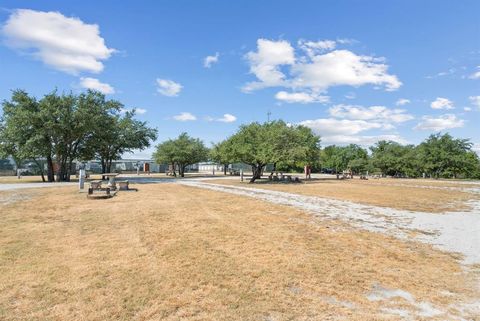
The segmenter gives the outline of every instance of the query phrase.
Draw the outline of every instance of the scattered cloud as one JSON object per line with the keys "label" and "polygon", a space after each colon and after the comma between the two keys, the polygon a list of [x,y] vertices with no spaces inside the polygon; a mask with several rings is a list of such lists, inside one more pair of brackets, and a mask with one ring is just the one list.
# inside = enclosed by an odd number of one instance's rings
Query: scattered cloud
{"label": "scattered cloud", "polygon": [[329,110],[330,116],[343,119],[360,120],[373,121],[379,123],[383,123],[389,125],[386,127],[393,127],[390,123],[400,123],[408,121],[414,119],[413,115],[407,113],[407,111],[403,109],[390,109],[384,106],[376,106],[366,107],[355,105],[345,105],[342,104],[331,107]]}
{"label": "scattered cloud", "polygon": [[475,107],[480,110],[480,96],[470,96],[469,99],[471,104]]}
{"label": "scattered cloud", "polygon": [[205,119],[205,120],[210,121],[215,121],[229,123],[235,122],[237,119],[237,117],[231,114],[227,114],[229,113],[225,114],[224,113],[223,117],[219,118],[215,118],[208,116]]}
{"label": "scattered cloud", "polygon": [[397,107],[398,106],[402,106],[408,104],[412,103],[411,102],[409,99],[401,98],[402,99],[398,99],[396,102]]}
{"label": "scattered cloud", "polygon": [[480,79],[480,66],[477,67],[478,71],[475,72],[468,77],[468,78],[473,79],[475,80]]}
{"label": "scattered cloud", "polygon": [[77,18],[65,16],[58,12],[47,12],[24,9],[18,9],[13,11],[6,22],[2,27],[1,32],[5,37],[7,46],[11,48],[30,55],[55,69],[72,74],[77,74],[83,71],[98,73],[104,69],[103,61],[109,58],[115,50],[106,46],[105,41],[100,35],[99,25],[93,24],[88,24]]}
{"label": "scattered cloud", "polygon": [[450,69],[438,73],[433,75],[426,76],[426,78],[431,79],[440,77],[449,76],[456,74],[458,70],[456,69],[458,68],[450,68]]}
{"label": "scattered cloud", "polygon": [[281,102],[290,103],[300,103],[304,104],[313,103],[329,103],[329,96],[321,95],[317,93],[299,92],[291,92],[291,93],[284,91],[280,91],[276,93],[275,98]]}
{"label": "scattered cloud", "polygon": [[178,96],[181,91],[183,87],[182,85],[172,80],[156,78],[157,86],[157,91],[161,94],[165,96],[171,97],[175,97]]}
{"label": "scattered cloud", "polygon": [[257,39],[257,51],[247,53],[246,58],[250,66],[250,72],[260,80],[256,82],[250,82],[244,86],[243,90],[247,92],[268,87],[282,86],[286,86],[285,75],[280,70],[280,66],[285,65],[292,65],[295,61],[295,56],[294,49],[289,42],[283,40],[279,41],[272,41],[265,39]]}
{"label": "scattered cloud", "polygon": [[379,141],[384,140],[397,142],[401,144],[406,144],[409,142],[400,136],[395,134],[390,135],[375,135],[371,136],[359,135],[355,136],[351,135],[339,135],[322,137],[322,143],[329,144],[347,145],[348,144],[356,144],[367,147],[373,145]]}
{"label": "scattered cloud", "polygon": [[218,62],[219,58],[219,54],[220,53],[216,52],[215,55],[210,55],[205,57],[203,63],[204,67],[207,68],[211,68],[212,65]]}
{"label": "scattered cloud", "polygon": [[463,108],[465,112],[469,112],[473,110],[472,109],[471,107],[465,107]]}
{"label": "scattered cloud", "polygon": [[120,114],[121,112],[122,114],[127,112],[136,111],[134,112],[138,115],[142,115],[146,113],[147,111],[146,109],[142,108],[130,108],[132,109],[127,108],[123,108],[120,110]]}
{"label": "scattered cloud", "polygon": [[80,83],[79,83],[82,88],[90,89],[98,91],[104,94],[113,94],[115,93],[115,89],[110,85],[109,84],[100,82],[98,79],[94,78],[87,77],[83,77],[81,78],[80,79]]}
{"label": "scattered cloud", "polygon": [[430,116],[423,116],[422,121],[415,126],[414,129],[420,130],[439,131],[448,129],[459,128],[464,126],[465,120],[457,118],[454,114],[446,114],[438,117]]}
{"label": "scattered cloud", "polygon": [[303,54],[296,55],[295,49],[288,41],[282,40],[277,41],[265,39],[257,39],[257,50],[247,53],[245,57],[250,67],[250,73],[256,76],[257,80],[248,83],[243,87],[243,91],[248,92],[270,87],[281,87],[291,89],[297,92],[313,93],[319,95],[326,92],[332,86],[352,86],[356,87],[369,84],[378,87],[382,86],[388,91],[397,90],[402,84],[396,76],[388,73],[388,66],[384,63],[386,59],[370,56],[358,55],[348,50],[342,49],[336,49],[336,41],[327,40],[314,42],[303,40],[298,41],[298,48]]}
{"label": "scattered cloud", "polygon": [[351,93],[347,93],[344,97],[347,99],[354,99],[356,98],[356,94],[353,92],[349,92]]}
{"label": "scattered cloud", "polygon": [[373,129],[379,129],[383,127],[381,123],[370,122],[363,120],[336,119],[334,118],[322,118],[324,119],[307,120],[300,122],[300,124],[310,128],[314,131],[319,134],[323,137],[329,136],[344,135],[354,135],[359,133],[365,131]]}
{"label": "scattered cloud", "polygon": [[318,54],[327,51],[335,49],[336,45],[336,42],[331,40],[326,40],[314,42],[315,41],[307,41],[302,39],[298,41],[298,47],[304,51],[309,57],[314,57]]}
{"label": "scattered cloud", "polygon": [[446,98],[438,97],[433,101],[431,102],[430,106],[432,109],[443,110],[447,110],[454,109],[454,107],[453,102]]}
{"label": "scattered cloud", "polygon": [[194,115],[188,112],[181,112],[180,114],[173,116],[173,119],[179,121],[193,121],[197,120],[197,117]]}

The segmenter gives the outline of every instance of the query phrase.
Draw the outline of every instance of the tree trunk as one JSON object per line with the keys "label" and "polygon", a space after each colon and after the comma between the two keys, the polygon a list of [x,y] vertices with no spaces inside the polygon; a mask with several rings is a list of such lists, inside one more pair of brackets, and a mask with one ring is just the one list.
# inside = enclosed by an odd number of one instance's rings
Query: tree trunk
{"label": "tree trunk", "polygon": [[225,177],[227,174],[227,168],[228,164],[224,164],[224,166],[223,164],[224,168],[223,166],[224,172]]}
{"label": "tree trunk", "polygon": [[[106,172],[106,160],[102,158],[101,160],[102,174],[103,174],[105,174]],[[100,179],[105,180],[105,176],[103,175],[102,176],[102,178]]]}
{"label": "tree trunk", "polygon": [[273,176],[274,172],[276,172],[276,167],[277,163],[275,162],[273,165],[272,170],[270,175]]}
{"label": "tree trunk", "polygon": [[185,177],[185,167],[187,166],[183,165],[180,165],[179,168],[179,173],[181,177]]}
{"label": "tree trunk", "polygon": [[41,164],[35,159],[33,159],[40,171],[41,179],[42,177],[42,182],[46,182],[44,174],[44,170],[42,165],[41,167]]}
{"label": "tree trunk", "polygon": [[252,176],[252,177],[249,182],[250,183],[254,183],[256,179],[260,179],[261,178],[262,170],[264,166],[265,165],[254,165],[256,166],[252,166],[253,171]]}
{"label": "tree trunk", "polygon": [[54,174],[53,161],[50,155],[48,156],[47,157],[47,177],[49,182],[54,182],[55,178],[54,179]]}

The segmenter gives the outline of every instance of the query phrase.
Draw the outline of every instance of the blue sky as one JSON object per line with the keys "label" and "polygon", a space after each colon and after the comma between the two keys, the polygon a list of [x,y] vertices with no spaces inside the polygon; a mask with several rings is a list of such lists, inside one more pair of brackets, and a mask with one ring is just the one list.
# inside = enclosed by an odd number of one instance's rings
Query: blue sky
{"label": "blue sky", "polygon": [[[266,120],[269,110],[272,118],[309,126],[322,136],[323,145],[354,143],[369,145],[379,139],[392,139],[404,143],[418,143],[430,134],[441,131],[469,139],[479,146],[480,132],[477,128],[480,118],[480,1],[229,1],[139,1],[122,4],[117,1],[2,1],[0,12],[1,35],[0,56],[0,99],[9,99],[11,89],[22,88],[39,97],[55,89],[79,92],[87,87],[100,89],[108,93],[108,98],[120,100],[128,108],[138,108],[140,118],[158,128],[160,141],[173,137],[184,131],[209,143],[218,141],[235,132],[240,124]],[[151,149],[136,155],[147,157]]]}

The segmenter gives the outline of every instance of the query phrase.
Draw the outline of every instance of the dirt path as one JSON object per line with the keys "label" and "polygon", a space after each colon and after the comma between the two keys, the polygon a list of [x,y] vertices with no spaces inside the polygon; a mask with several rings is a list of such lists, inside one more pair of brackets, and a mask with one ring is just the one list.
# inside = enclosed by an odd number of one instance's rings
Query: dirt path
{"label": "dirt path", "polygon": [[200,180],[177,181],[179,184],[256,198],[276,204],[292,206],[329,219],[341,219],[347,221],[354,226],[371,231],[380,232],[406,239],[413,239],[434,245],[443,250],[463,254],[464,264],[480,264],[480,201],[471,201],[472,210],[468,212],[456,212],[440,214],[432,214],[421,212],[413,212],[373,206],[363,205],[351,202],[330,199],[255,188],[223,185],[210,183]]}

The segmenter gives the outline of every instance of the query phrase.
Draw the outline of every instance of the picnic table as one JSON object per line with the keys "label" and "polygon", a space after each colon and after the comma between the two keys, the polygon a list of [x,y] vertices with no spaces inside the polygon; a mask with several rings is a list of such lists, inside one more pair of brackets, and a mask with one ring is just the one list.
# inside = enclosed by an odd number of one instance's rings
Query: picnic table
{"label": "picnic table", "polygon": [[111,188],[112,189],[116,189],[116,185],[115,178],[120,174],[116,173],[105,173],[101,175],[108,178],[108,182],[107,186]]}

